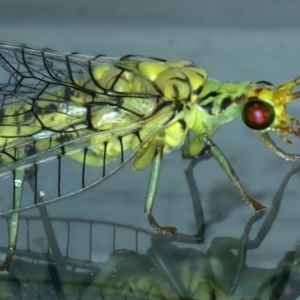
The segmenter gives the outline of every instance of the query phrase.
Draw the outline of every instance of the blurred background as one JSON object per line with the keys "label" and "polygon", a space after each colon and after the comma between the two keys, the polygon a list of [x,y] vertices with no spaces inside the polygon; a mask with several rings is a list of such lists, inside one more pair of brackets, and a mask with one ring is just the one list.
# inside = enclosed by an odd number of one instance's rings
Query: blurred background
{"label": "blurred background", "polygon": [[[104,1],[100,0],[84,1],[40,1],[36,0],[20,1],[2,0],[0,6],[0,40],[41,48],[50,48],[65,52],[78,52],[89,55],[103,54],[114,57],[130,54],[148,55],[172,60],[177,59],[191,60],[198,66],[207,70],[209,76],[224,81],[259,81],[264,80],[277,84],[300,76],[300,22],[298,1],[263,0],[243,1],[152,0]],[[143,214],[143,209],[149,175],[149,169],[140,173],[133,172],[129,163],[116,174],[98,186],[72,198],[47,206],[50,218],[113,222],[131,226],[153,232]],[[228,158],[249,194],[272,211],[272,202],[284,178],[298,163],[285,161],[265,147],[258,137],[239,120],[226,125],[219,130],[213,139]],[[205,242],[196,247],[204,252],[209,248],[214,237],[227,237],[240,238],[247,221],[254,213],[243,201],[217,162],[212,158],[204,160],[194,168],[194,174],[200,193],[207,227]],[[179,150],[164,157],[159,186],[154,208],[154,214],[160,224],[176,226],[181,233],[195,234],[197,230],[192,203],[185,172],[190,162],[182,160]],[[247,264],[254,267],[275,268],[287,251],[294,251],[300,243],[299,224],[300,201],[299,174],[295,174],[285,188],[279,213],[270,231],[258,249],[248,252]],[[93,234],[93,261],[102,262],[107,259],[111,249],[107,242],[112,233],[106,229]],[[90,236],[78,224],[77,234],[72,246],[72,255],[77,258],[84,259]],[[30,229],[30,242],[36,251],[42,251],[47,243],[44,230]],[[300,153],[300,141],[293,138],[294,146],[288,146],[276,138],[279,146],[293,153]],[[135,248],[134,242],[126,238],[126,234],[119,234],[118,248]],[[57,242],[63,244],[67,235],[65,228],[55,224]],[[22,248],[23,243],[28,242],[27,229],[20,230],[18,246]],[[300,118],[300,104],[296,102],[288,108],[293,116]],[[264,219],[254,225],[250,238],[256,235]],[[142,241],[145,251],[150,245],[150,239]],[[0,241],[3,245],[7,243],[5,233]],[[40,214],[29,210],[24,216]],[[45,189],[50,178],[45,177]]]}

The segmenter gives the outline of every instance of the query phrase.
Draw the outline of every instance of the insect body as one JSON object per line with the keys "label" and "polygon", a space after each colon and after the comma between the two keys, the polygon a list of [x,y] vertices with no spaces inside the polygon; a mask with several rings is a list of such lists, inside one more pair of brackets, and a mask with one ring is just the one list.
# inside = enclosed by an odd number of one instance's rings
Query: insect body
{"label": "insect body", "polygon": [[[8,81],[0,86],[1,107],[0,116],[0,174],[12,173],[14,178],[25,179],[28,169],[33,169],[34,177],[38,177],[38,165],[52,158],[58,161],[58,179],[56,185],[57,195],[48,202],[66,197],[100,182],[114,171],[106,172],[107,166],[120,160],[117,168],[125,162],[124,153],[131,150],[134,156],[133,169],[142,170],[151,163],[152,169],[144,211],[151,225],[159,232],[176,233],[175,227],[161,227],[151,214],[159,177],[162,155],[182,146],[182,153],[184,158],[198,157],[204,149],[210,150],[242,195],[245,201],[257,211],[265,208],[246,194],[228,161],[217,146],[212,142],[211,137],[222,125],[232,120],[241,118],[247,126],[255,130],[267,146],[286,159],[297,160],[300,156],[287,154],[277,147],[269,137],[267,132],[273,132],[284,139],[291,134],[299,137],[299,122],[288,115],[285,106],[300,96],[300,92],[294,92],[295,87],[300,84],[300,77],[276,87],[264,82],[256,83],[247,82],[235,83],[224,83],[208,78],[204,70],[187,61],[167,61],[159,59],[136,56],[125,56],[119,59],[114,59],[101,56],[92,57],[76,54],[68,54],[47,50],[39,50],[12,44],[0,43],[0,63],[8,73]],[[72,192],[63,192],[61,173],[61,157],[68,157],[81,163],[81,188]],[[102,176],[92,182],[87,179],[87,166],[102,168]],[[15,187],[13,214],[26,207],[20,208],[22,185]],[[189,140],[189,131],[194,133],[193,140]],[[36,196],[39,190],[34,186]]]}

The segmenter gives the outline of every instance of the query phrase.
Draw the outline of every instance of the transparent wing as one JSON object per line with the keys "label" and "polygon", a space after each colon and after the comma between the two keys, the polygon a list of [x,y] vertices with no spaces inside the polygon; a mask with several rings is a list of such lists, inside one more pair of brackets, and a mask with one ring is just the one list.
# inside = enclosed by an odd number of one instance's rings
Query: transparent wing
{"label": "transparent wing", "polygon": [[[44,50],[35,49],[23,46],[5,43],[0,43],[0,64],[10,75],[7,85],[1,85],[3,91],[7,91],[14,94],[20,93],[23,95],[28,93],[31,94],[40,95],[53,84],[59,84],[79,89],[83,88],[90,91],[92,95],[95,91],[99,93],[113,95],[135,94],[148,96],[161,95],[152,82],[141,76],[135,68],[136,64],[142,61],[163,61],[156,58],[129,55],[119,58],[111,58],[100,55],[95,57],[82,55],[75,53],[70,54],[53,51],[48,49]],[[144,86],[135,88],[129,91],[119,85],[123,83],[120,79],[125,71],[132,73],[143,81]],[[107,75],[102,81],[99,77],[107,70],[115,76],[108,77]],[[108,83],[105,79],[110,79]]]}
{"label": "transparent wing", "polygon": [[[126,161],[156,132],[165,126],[174,116],[174,105],[161,105],[161,93],[154,84],[137,70],[136,65],[139,61],[143,61],[147,58],[128,56],[118,59],[107,58],[102,56],[92,57],[76,54],[66,54],[48,50],[39,50],[21,46],[2,43],[0,47],[0,64],[6,72],[6,82],[0,85],[0,175],[5,175],[13,180],[13,173],[17,168],[26,167],[35,178],[35,195],[44,190],[43,173],[51,171],[55,179],[45,198],[45,202],[54,201],[71,195],[96,184],[114,172]],[[72,181],[65,171],[71,168],[66,163],[71,159],[77,162],[72,167]],[[36,195],[32,203],[23,204],[24,208],[36,205]],[[10,211],[6,204],[3,213]],[[148,58],[151,62],[156,59]],[[6,196],[8,201],[11,196]]]}

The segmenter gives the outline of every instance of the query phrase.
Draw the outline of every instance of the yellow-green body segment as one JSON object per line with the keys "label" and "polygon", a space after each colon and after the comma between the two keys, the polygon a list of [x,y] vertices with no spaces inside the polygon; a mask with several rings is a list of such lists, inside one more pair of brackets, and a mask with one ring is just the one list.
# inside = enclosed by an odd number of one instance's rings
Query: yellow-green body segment
{"label": "yellow-green body segment", "polygon": [[[0,85],[0,174],[22,175],[26,180],[26,171],[34,169],[34,177],[38,176],[39,166],[50,159],[58,161],[58,174],[61,170],[61,158],[66,157],[74,160],[82,165],[81,186],[72,192],[63,193],[59,174],[57,182],[57,196],[44,202],[48,203],[71,195],[98,183],[111,174],[125,162],[125,153],[130,152],[134,155],[133,169],[139,171],[152,163],[152,170],[144,210],[152,226],[160,232],[175,233],[175,227],[161,227],[155,220],[151,212],[158,183],[162,156],[181,146],[184,159],[198,157],[204,149],[209,149],[241,193],[245,201],[257,210],[265,208],[246,194],[230,164],[219,148],[212,142],[211,137],[223,124],[235,119],[243,119],[245,124],[256,131],[267,146],[286,159],[295,160],[300,156],[287,154],[275,145],[267,133],[274,132],[285,140],[287,136],[293,134],[299,137],[299,123],[287,114],[286,105],[300,96],[294,89],[300,82],[299,78],[277,86],[264,82],[255,83],[249,82],[234,83],[218,81],[207,77],[206,71],[187,61],[167,61],[155,58],[136,56],[127,56],[117,59],[100,56],[92,57],[76,54],[68,54],[47,50],[40,50],[12,44],[0,43],[0,63],[8,76],[5,83]],[[103,172],[98,179],[88,183],[87,169],[91,167],[102,168]],[[20,204],[3,213],[12,212],[17,217],[20,210],[28,208]],[[19,203],[21,192],[15,193],[14,203]],[[40,188],[34,186],[35,198],[39,194]],[[106,168],[112,164],[117,164],[109,173]],[[189,135],[192,131],[191,142]],[[19,170],[26,170],[22,174]]]}
{"label": "yellow-green body segment", "polygon": [[[69,139],[98,132],[98,134],[85,140],[99,160],[98,167],[103,165],[104,144],[106,141],[106,164],[116,160],[120,155],[121,151],[134,150],[140,147],[140,140],[131,132],[138,131],[141,140],[151,136],[133,165],[136,170],[142,170],[152,159],[148,160],[143,154],[152,142],[159,140],[163,140],[165,154],[182,145],[189,130],[193,131],[197,134],[206,134],[210,136],[222,125],[227,122],[240,117],[241,103],[246,101],[246,95],[253,85],[249,82],[236,84],[226,83],[208,79],[204,70],[193,66],[191,62],[181,61],[140,61],[129,57],[114,63],[100,62],[92,69],[92,75],[83,73],[83,77],[74,79],[77,85],[62,87],[56,91],[45,91],[36,99],[27,99],[22,103],[9,105],[1,111],[0,146],[5,147],[6,151],[1,154],[1,164],[6,165],[14,161],[13,153],[20,143],[27,139],[26,146],[32,152],[42,152],[62,142],[64,136]],[[201,150],[198,145],[192,145],[190,151],[191,156],[197,156]],[[233,103],[226,112],[222,107],[225,98],[226,106],[229,98]],[[31,140],[35,140],[34,149],[31,148]],[[83,88],[93,93],[89,94],[84,92]],[[118,139],[122,136],[122,148]]]}

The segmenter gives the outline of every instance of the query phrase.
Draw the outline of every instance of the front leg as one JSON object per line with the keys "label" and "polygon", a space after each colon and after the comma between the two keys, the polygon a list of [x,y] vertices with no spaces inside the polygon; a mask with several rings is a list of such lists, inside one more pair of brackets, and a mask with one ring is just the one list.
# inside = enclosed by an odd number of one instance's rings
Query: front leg
{"label": "front leg", "polygon": [[252,207],[253,207],[256,212],[257,212],[266,208],[250,197],[246,192],[242,186],[239,179],[234,170],[225,156],[221,151],[213,142],[208,136],[207,134],[202,134],[204,135],[199,135],[197,138],[204,143],[209,150],[224,170],[233,184],[237,187],[244,200]]}
{"label": "front leg", "polygon": [[300,155],[291,154],[287,153],[278,147],[270,137],[267,133],[259,133],[258,131],[258,134],[261,139],[265,144],[267,147],[274,151],[280,156],[287,160],[294,161],[300,160]]}
{"label": "front leg", "polygon": [[7,252],[6,257],[4,261],[0,267],[0,271],[8,271],[16,248],[17,242],[18,233],[19,225],[20,211],[22,196],[23,185],[25,173],[25,168],[21,169],[17,169],[13,174],[14,176],[13,199],[13,206],[10,218],[9,235],[9,243]]}

